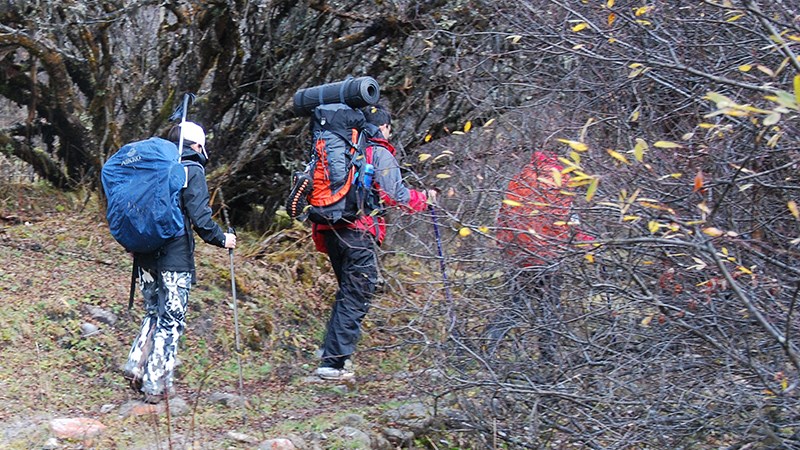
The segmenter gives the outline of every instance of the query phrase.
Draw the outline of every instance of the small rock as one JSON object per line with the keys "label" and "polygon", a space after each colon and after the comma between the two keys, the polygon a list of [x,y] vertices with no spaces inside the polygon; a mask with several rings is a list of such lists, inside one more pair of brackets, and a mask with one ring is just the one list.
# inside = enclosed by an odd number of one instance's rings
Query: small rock
{"label": "small rock", "polygon": [[211,403],[215,403],[224,405],[230,408],[239,407],[246,405],[247,401],[240,396],[234,394],[221,392],[216,392],[209,395],[209,400]]}
{"label": "small rock", "polygon": [[68,439],[81,440],[93,438],[103,432],[107,427],[97,420],[86,418],[62,418],[60,419],[55,419],[50,422],[50,426],[56,437],[63,439]]}
{"label": "small rock", "polygon": [[283,438],[277,438],[275,439],[271,439],[263,442],[259,445],[258,450],[296,450],[295,446],[291,440]]}
{"label": "small rock", "polygon": [[[122,417],[141,416],[154,414],[158,415],[166,413],[167,407],[167,401],[162,401],[157,404],[151,404],[141,401],[133,401],[126,402],[120,407],[119,414]],[[171,416],[181,416],[189,413],[190,409],[186,401],[179,397],[169,398],[169,411]]]}
{"label": "small rock", "polygon": [[352,427],[345,426],[331,432],[345,443],[346,448],[356,448],[371,449],[371,438],[366,432]]}
{"label": "small rock", "polygon": [[101,414],[106,414],[112,411],[116,408],[116,405],[112,404],[105,404],[100,407],[100,410],[99,410]]}
{"label": "small rock", "polygon": [[367,421],[361,415],[355,414],[347,414],[339,420],[339,426],[348,426],[356,428],[364,425]]}
{"label": "small rock", "polygon": [[82,335],[84,337],[88,337],[93,335],[99,332],[99,328],[95,325],[91,323],[85,322],[87,323],[84,323],[80,326]]}
{"label": "small rock", "polygon": [[229,438],[236,441],[254,445],[258,443],[258,439],[252,436],[246,434],[233,431],[228,431],[225,435]]}
{"label": "small rock", "polygon": [[51,437],[45,442],[41,448],[43,449],[41,450],[55,450],[59,448],[60,446],[58,439],[54,437]]}
{"label": "small rock", "polygon": [[117,322],[118,318],[116,315],[109,311],[99,307],[92,305],[85,305],[85,309],[90,316],[94,319],[98,321],[107,325],[112,326]]}
{"label": "small rock", "polygon": [[385,428],[382,432],[385,437],[393,444],[398,447],[409,447],[411,444],[415,436],[413,432],[409,431],[401,430],[393,428]]}

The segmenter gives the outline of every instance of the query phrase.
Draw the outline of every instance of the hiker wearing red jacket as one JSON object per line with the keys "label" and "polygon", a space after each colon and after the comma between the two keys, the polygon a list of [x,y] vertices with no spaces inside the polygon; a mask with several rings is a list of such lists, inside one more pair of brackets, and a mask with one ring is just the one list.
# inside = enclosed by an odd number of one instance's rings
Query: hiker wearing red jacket
{"label": "hiker wearing red jacket", "polygon": [[511,303],[502,308],[487,327],[487,333],[491,354],[505,334],[518,325],[516,321],[528,310],[526,305],[533,307],[538,315],[536,319],[543,329],[539,339],[540,361],[553,361],[556,352],[555,337],[552,330],[557,327],[557,320],[553,313],[560,309],[561,278],[558,274],[559,262],[577,244],[593,239],[578,229],[580,223],[577,215],[573,210],[573,195],[568,188],[568,175],[562,174],[563,168],[559,163],[555,153],[548,151],[537,151],[532,155],[531,162],[510,180],[504,200],[499,210],[497,237],[505,259],[510,265],[509,279]]}
{"label": "hiker wearing red jacket", "polygon": [[[354,373],[350,359],[361,333],[361,324],[368,310],[375,291],[378,277],[375,244],[381,245],[386,233],[386,221],[381,215],[364,215],[352,223],[341,225],[328,225],[312,224],[312,237],[318,250],[328,255],[337,278],[338,285],[322,348],[322,363],[315,373],[319,377],[328,380],[339,380],[353,377]],[[404,184],[398,163],[395,157],[395,148],[388,140],[391,135],[391,117],[388,110],[371,105],[363,110],[367,122],[374,127],[366,152],[367,162],[374,165],[374,183],[379,195],[382,206],[389,207],[398,206],[410,212],[424,211],[427,203],[434,201],[435,191],[424,192],[410,189]]]}

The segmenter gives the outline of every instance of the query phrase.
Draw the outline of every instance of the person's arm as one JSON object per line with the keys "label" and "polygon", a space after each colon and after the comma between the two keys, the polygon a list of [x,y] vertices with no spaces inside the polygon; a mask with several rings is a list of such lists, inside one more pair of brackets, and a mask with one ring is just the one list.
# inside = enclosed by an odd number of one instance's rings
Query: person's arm
{"label": "person's arm", "polygon": [[210,198],[203,168],[197,165],[188,164],[188,179],[187,186],[182,193],[182,197],[186,213],[194,229],[201,238],[207,243],[221,247],[226,247],[226,239],[235,246],[235,236],[232,243],[228,236],[212,218],[212,211],[209,204]]}
{"label": "person's arm", "polygon": [[373,147],[373,154],[372,159],[375,170],[374,181],[379,185],[379,193],[382,201],[389,206],[393,206],[400,205],[412,211],[422,211],[426,208],[427,196],[425,192],[410,189],[404,184],[398,162],[392,154],[384,148],[377,145]]}

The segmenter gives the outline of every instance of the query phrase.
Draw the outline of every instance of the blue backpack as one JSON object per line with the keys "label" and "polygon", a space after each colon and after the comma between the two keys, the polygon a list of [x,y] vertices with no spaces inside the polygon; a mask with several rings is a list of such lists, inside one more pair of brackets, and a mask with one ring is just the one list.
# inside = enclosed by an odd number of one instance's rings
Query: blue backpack
{"label": "blue backpack", "polygon": [[181,204],[180,194],[187,181],[187,172],[180,160],[180,156],[176,145],[165,139],[154,137],[149,139],[126,144],[117,151],[103,166],[101,179],[107,200],[107,219],[112,236],[129,252],[140,253],[150,253],[160,248],[170,239],[187,234]]}

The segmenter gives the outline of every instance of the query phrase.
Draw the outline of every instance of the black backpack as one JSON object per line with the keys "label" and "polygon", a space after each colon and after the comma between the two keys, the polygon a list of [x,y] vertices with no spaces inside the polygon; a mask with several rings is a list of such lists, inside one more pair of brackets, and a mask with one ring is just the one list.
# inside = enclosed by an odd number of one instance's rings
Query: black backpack
{"label": "black backpack", "polygon": [[330,225],[353,222],[363,215],[379,212],[377,192],[373,188],[374,169],[371,159],[371,152],[367,152],[368,140],[377,130],[367,123],[363,113],[344,104],[336,103],[317,106],[312,112],[311,127],[313,145],[309,153],[309,160],[304,171],[295,173],[293,177],[293,187],[287,202],[287,211],[291,217],[296,218],[303,216],[314,223]]}

